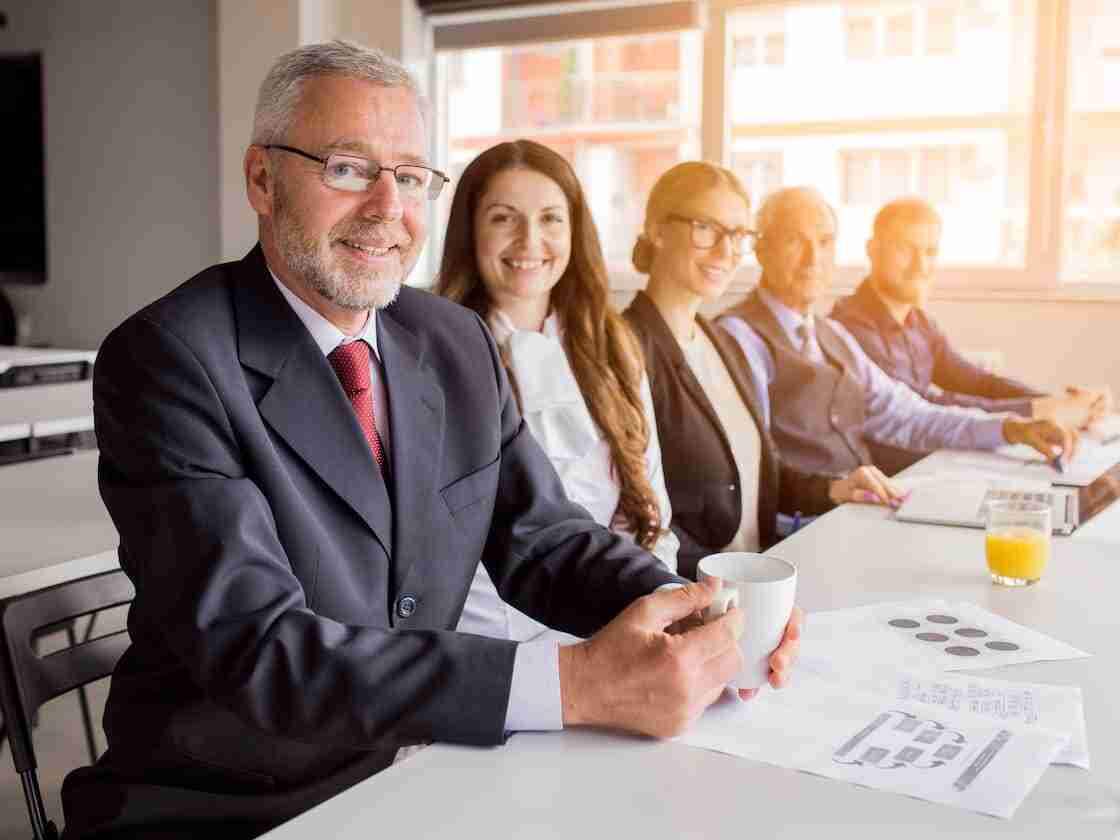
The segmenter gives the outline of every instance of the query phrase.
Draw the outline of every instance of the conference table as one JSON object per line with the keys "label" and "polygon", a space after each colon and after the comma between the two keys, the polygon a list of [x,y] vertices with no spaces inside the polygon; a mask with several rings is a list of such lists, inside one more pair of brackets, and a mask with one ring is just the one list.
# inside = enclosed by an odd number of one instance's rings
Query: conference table
{"label": "conference table", "polygon": [[1120,836],[1120,615],[1120,525],[1114,518],[1100,533],[1055,539],[1049,570],[1038,585],[1014,589],[992,585],[987,574],[982,530],[901,523],[883,508],[847,504],[821,517],[769,551],[799,567],[798,602],[812,612],[923,597],[969,602],[1093,654],[1090,658],[1009,666],[977,673],[1010,680],[1081,686],[1092,765],[1091,771],[1052,764],[1009,821],[684,745],[614,732],[585,730],[513,734],[504,746],[487,749],[435,743],[268,833],[269,840],[321,837],[343,840],[383,836],[482,838],[743,838],[880,838],[887,840],[954,837],[1111,838]]}
{"label": "conference table", "polygon": [[0,467],[0,597],[9,597],[118,567],[116,547],[119,537],[100,498],[97,486],[97,450],[82,451]]}

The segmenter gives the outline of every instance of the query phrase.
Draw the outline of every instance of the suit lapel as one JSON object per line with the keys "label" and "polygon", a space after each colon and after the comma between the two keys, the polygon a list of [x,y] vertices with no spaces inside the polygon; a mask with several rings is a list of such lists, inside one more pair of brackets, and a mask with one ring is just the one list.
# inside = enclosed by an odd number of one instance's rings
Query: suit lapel
{"label": "suit lapel", "polygon": [[669,356],[678,378],[695,403],[697,404],[720,434],[729,450],[726,433],[710,400],[697,379],[678,342],[654,303],[643,291],[639,291],[634,300],[640,316],[649,327],[652,338]]}
{"label": "suit lapel", "polygon": [[442,453],[445,416],[444,393],[434,373],[424,362],[424,346],[416,336],[394,319],[390,308],[379,313],[378,339],[390,405],[390,455],[393,489],[394,546],[393,569],[395,592],[406,591],[408,574],[418,559],[430,560],[439,555],[440,536],[431,522],[431,505],[439,503],[437,495]]}
{"label": "suit lapel", "polygon": [[391,557],[392,531],[388,491],[349,402],[322,352],[272,281],[258,246],[239,266],[233,292],[237,314],[239,358],[242,364],[274,380],[257,405],[262,417],[317,475],[370,526],[387,555]]}

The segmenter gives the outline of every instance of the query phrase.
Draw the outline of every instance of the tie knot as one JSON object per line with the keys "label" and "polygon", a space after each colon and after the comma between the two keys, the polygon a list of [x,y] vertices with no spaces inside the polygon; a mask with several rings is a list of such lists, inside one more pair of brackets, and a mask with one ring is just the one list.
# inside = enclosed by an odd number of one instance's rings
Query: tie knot
{"label": "tie knot", "polygon": [[370,349],[364,340],[357,340],[338,347],[328,355],[328,360],[332,367],[344,390],[349,395],[370,389]]}
{"label": "tie knot", "polygon": [[807,354],[811,352],[814,333],[814,326],[811,320],[805,319],[797,328],[797,333],[801,341],[801,350],[802,354]]}

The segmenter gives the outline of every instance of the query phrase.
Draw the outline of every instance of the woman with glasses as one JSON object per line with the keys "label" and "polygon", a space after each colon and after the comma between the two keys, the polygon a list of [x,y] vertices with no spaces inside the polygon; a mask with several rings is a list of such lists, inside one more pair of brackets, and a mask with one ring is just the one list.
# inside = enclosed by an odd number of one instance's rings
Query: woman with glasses
{"label": "woman with glasses", "polygon": [[[609,307],[606,269],[595,227],[575,173],[561,156],[537,142],[520,140],[501,144],[482,153],[465,169],[454,194],[436,292],[477,311],[492,330],[528,427],[555,466],[568,497],[586,508],[596,521],[628,535],[675,570],[677,539],[668,528],[670,514],[651,400],[639,346],[627,324]],[[458,630],[523,641],[540,636],[547,628],[501,601],[483,566],[479,565]]]}
{"label": "woman with glasses", "polygon": [[862,467],[843,477],[802,474],[782,464],[757,402],[754,378],[736,342],[699,314],[700,306],[721,300],[738,266],[753,246],[749,195],[731,171],[706,162],[686,162],[669,169],[655,184],[648,198],[644,229],[633,249],[632,264],[650,279],[624,314],[642,342],[664,454],[664,469],[673,512],[672,528],[680,540],[679,573],[694,577],[697,562],[705,555],[727,550],[758,551],[777,540],[777,514],[814,515],[849,500],[891,502],[888,480],[874,467]]}

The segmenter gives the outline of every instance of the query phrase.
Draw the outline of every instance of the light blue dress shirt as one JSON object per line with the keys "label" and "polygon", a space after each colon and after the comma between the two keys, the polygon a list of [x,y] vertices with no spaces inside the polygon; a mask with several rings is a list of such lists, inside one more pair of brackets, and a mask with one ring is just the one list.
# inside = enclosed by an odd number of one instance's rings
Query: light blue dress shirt
{"label": "light blue dress shirt", "polygon": [[[925,400],[904,384],[888,376],[866,354],[851,334],[838,322],[827,318],[827,323],[847,345],[855,361],[854,376],[865,393],[867,417],[861,429],[864,437],[882,444],[918,451],[928,451],[942,448],[963,449],[993,449],[1006,443],[1002,426],[1009,414],[990,414],[973,409],[933,404]],[[770,422],[769,386],[776,376],[775,360],[766,343],[746,321],[737,317],[723,316],[716,323],[733,336],[742,349],[760,391],[758,395],[766,422]],[[807,318],[779,301],[765,289],[759,288],[759,297],[772,312],[795,348],[804,342],[798,329],[809,320],[809,341],[817,344],[812,312]],[[818,344],[805,351],[812,358],[824,359]]]}

